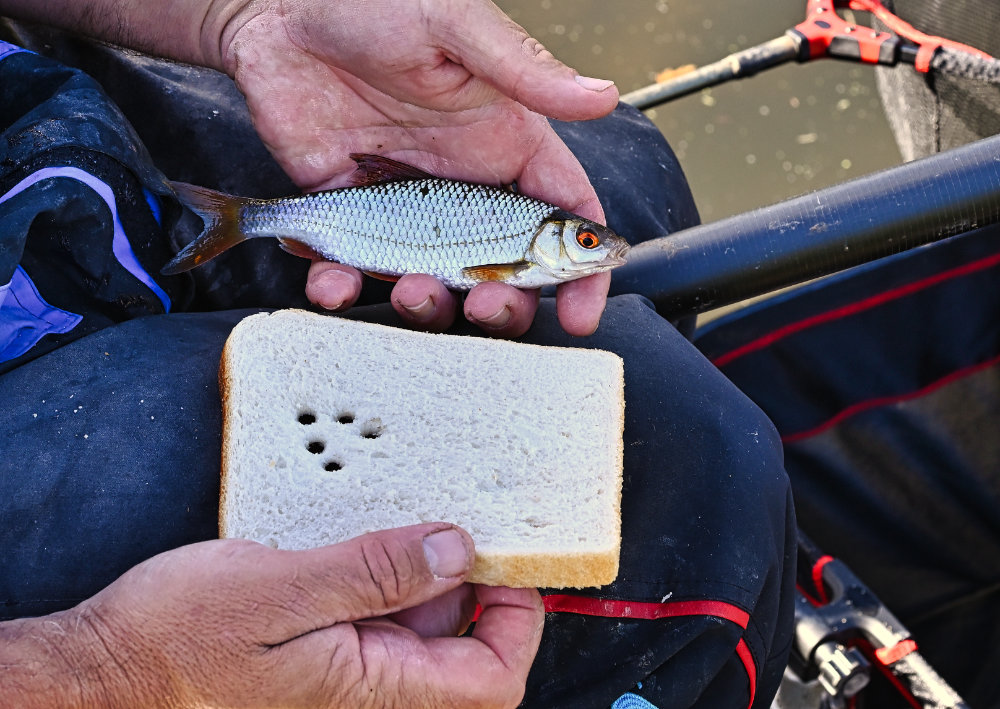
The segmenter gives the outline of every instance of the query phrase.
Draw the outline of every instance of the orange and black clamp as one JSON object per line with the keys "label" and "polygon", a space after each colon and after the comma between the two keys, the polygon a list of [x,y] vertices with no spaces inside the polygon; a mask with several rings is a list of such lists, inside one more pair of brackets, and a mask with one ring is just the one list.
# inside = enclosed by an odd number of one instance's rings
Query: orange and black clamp
{"label": "orange and black clamp", "polygon": [[855,10],[852,3],[837,3],[833,0],[808,0],[806,20],[786,32],[798,39],[799,47],[798,61],[803,62],[819,58],[829,57],[875,64],[894,65],[902,59],[911,64],[915,63],[918,46],[895,35],[848,22],[837,14],[836,6],[849,6]]}
{"label": "orange and black clamp", "polygon": [[969,709],[968,705],[923,658],[909,632],[875,595],[842,561],[823,554],[801,530],[799,537],[795,630],[789,669],[803,681],[816,681],[840,706],[863,691],[875,673],[882,675],[907,703],[920,709]]}
{"label": "orange and black clamp", "polygon": [[[939,37],[924,34],[888,11],[879,0],[807,0],[806,19],[777,38],[730,55],[720,61],[695,69],[673,72],[668,79],[624,95],[621,100],[640,109],[646,109],[727,81],[751,76],[763,70],[791,61],[802,63],[821,58],[835,58],[872,64],[895,65],[899,63],[912,64],[919,72],[931,71],[933,59],[942,52],[970,59],[980,63],[978,76],[987,75],[993,80],[1000,81],[1000,62],[975,48]],[[838,8],[868,12],[891,31],[882,31],[848,22],[837,13]]]}

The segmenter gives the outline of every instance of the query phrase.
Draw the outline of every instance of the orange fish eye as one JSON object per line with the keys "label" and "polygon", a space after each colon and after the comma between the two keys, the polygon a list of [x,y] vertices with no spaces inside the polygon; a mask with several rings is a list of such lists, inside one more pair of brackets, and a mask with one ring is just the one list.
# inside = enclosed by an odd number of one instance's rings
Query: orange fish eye
{"label": "orange fish eye", "polygon": [[599,244],[599,238],[593,231],[578,231],[576,238],[579,245],[586,249],[591,249],[596,248]]}

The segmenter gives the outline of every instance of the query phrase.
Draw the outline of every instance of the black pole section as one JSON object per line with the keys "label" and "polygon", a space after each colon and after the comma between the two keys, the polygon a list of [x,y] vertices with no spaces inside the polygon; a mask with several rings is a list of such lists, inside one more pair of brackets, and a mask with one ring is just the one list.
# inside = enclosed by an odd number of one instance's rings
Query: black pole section
{"label": "black pole section", "polygon": [[611,294],[637,293],[650,298],[665,317],[699,313],[763,294],[978,228],[1000,222],[1000,136],[996,136],[773,205],[641,243],[630,250],[627,263],[613,272]]}

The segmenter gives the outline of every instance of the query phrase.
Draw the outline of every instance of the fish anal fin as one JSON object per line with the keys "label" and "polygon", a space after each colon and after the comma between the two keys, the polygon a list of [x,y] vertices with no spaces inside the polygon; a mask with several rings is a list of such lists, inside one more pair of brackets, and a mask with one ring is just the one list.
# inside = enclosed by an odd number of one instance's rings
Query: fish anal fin
{"label": "fish anal fin", "polygon": [[375,279],[392,283],[398,282],[402,276],[397,275],[381,273],[366,270],[362,272],[368,276]]}
{"label": "fish anal fin", "polygon": [[249,238],[240,228],[240,216],[242,208],[249,200],[229,195],[206,188],[184,183],[172,182],[171,185],[178,200],[186,207],[203,219],[205,227],[201,234],[181,251],[160,270],[165,275],[174,275],[191,269],[211,259],[235,245]]}
{"label": "fish anal fin", "polygon": [[481,281],[508,281],[524,270],[530,267],[530,263],[526,261],[517,262],[502,264],[486,264],[462,268],[462,274],[471,279]]}
{"label": "fish anal fin", "polygon": [[324,258],[320,253],[305,243],[295,239],[284,237],[278,237],[279,246],[286,252],[299,257],[314,260]]}
{"label": "fish anal fin", "polygon": [[357,168],[350,178],[350,185],[358,187],[393,182],[426,179],[434,178],[430,174],[418,168],[386,157],[363,153],[352,153],[348,156],[356,163]]}

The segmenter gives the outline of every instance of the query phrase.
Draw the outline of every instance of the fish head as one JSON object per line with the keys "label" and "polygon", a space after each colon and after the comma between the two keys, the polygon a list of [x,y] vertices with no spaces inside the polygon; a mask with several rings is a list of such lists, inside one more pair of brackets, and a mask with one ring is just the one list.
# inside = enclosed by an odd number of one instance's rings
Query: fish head
{"label": "fish head", "polygon": [[624,264],[629,245],[623,238],[607,227],[565,211],[557,210],[543,221],[532,240],[526,258],[547,271],[558,280],[569,280],[608,270]]}

